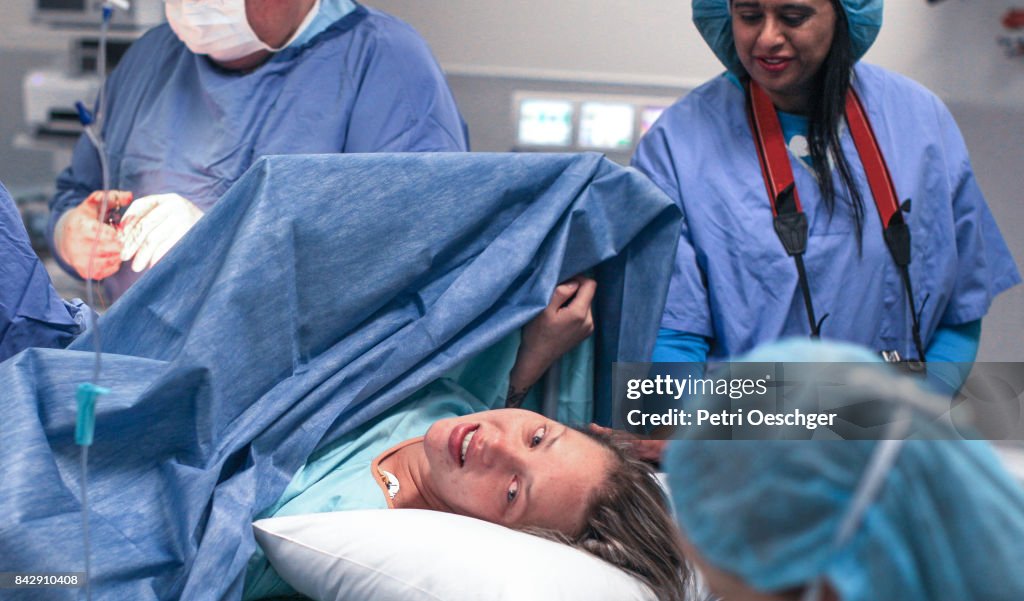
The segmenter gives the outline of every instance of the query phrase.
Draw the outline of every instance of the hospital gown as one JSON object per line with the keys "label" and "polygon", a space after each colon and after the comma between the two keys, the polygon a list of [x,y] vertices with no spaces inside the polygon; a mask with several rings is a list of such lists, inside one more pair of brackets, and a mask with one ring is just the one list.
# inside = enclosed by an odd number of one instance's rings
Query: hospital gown
{"label": "hospital gown", "polygon": [[[319,450],[308,459],[295,475],[277,502],[258,514],[260,518],[360,509],[387,509],[384,494],[373,475],[371,464],[380,455],[398,443],[424,435],[433,422],[503,406],[509,373],[514,363],[520,340],[519,332],[515,332],[425,387],[398,405]],[[293,589],[281,580],[258,549],[250,561],[247,573],[244,599],[255,599],[295,593]]]}
{"label": "hospital gown", "polygon": [[[252,72],[231,72],[218,67],[206,57],[191,53],[166,24],[152,29],[132,45],[108,80],[103,134],[110,161],[110,188],[132,191],[136,198],[155,193],[177,192],[206,212],[257,158],[264,155],[387,152],[462,151],[469,149],[465,128],[445,79],[424,41],[405,23],[375,10],[359,6],[304,44],[289,46]],[[103,187],[97,152],[84,135],[76,145],[71,164],[58,178],[48,235],[52,245],[54,225],[65,212],[81,203],[88,194]],[[109,297],[116,300],[139,276],[126,261],[119,272],[103,281]],[[62,261],[65,270],[76,273]]]}
{"label": "hospital gown", "polygon": [[[705,84],[668,109],[641,142],[632,162],[683,208],[685,218],[661,327],[712,339],[711,357],[725,358],[787,335],[809,335],[807,320],[793,259],[785,253],[772,226],[772,216],[747,120],[743,91],[724,75]],[[1021,280],[1016,268],[976,182],[960,132],[943,103],[918,84],[878,67],[857,63],[853,85],[861,97],[889,167],[900,199],[911,199],[911,210],[907,218],[913,237],[911,272],[917,308],[923,307],[921,326],[925,347],[938,327],[965,324],[983,318],[995,296]],[[811,229],[805,260],[817,315],[827,314],[821,336],[860,343],[874,350],[897,350],[905,357],[917,357],[911,337],[911,320],[899,273],[882,239],[880,222],[856,151],[847,131],[841,140],[859,188],[866,193],[862,251],[858,247],[850,214],[842,199],[831,216],[823,204],[813,175],[795,156],[790,155],[795,181]],[[845,198],[845,192],[837,188],[837,198]]]}
{"label": "hospital gown", "polygon": [[[381,418],[355,430],[316,454],[299,470],[278,502],[262,513],[260,517],[282,516],[359,509],[388,509],[384,494],[373,475],[371,464],[377,457],[399,442],[424,435],[431,425],[438,420],[465,415],[491,408],[452,381],[443,379],[430,385],[411,399],[384,414]],[[255,599],[295,593],[269,565],[263,553],[257,552],[250,561],[244,599]]]}
{"label": "hospital gown", "polygon": [[[314,453],[294,476],[283,494],[272,506],[260,512],[259,518],[361,509],[387,509],[387,504],[371,468],[372,462],[383,453],[400,442],[425,435],[431,425],[440,420],[503,407],[508,386],[508,375],[514,364],[521,338],[520,332],[514,332],[497,343],[439,378],[379,417],[357,428]],[[249,563],[244,599],[257,599],[295,593],[268,563],[261,550],[256,551]],[[560,380],[560,389],[578,402],[574,405],[559,406],[558,418],[565,423],[584,423],[566,416],[582,411],[580,399],[590,399],[592,395],[587,389],[593,378],[587,373],[572,374]],[[564,364],[592,363],[592,345],[582,344],[560,358]],[[537,410],[527,401],[524,408]]]}

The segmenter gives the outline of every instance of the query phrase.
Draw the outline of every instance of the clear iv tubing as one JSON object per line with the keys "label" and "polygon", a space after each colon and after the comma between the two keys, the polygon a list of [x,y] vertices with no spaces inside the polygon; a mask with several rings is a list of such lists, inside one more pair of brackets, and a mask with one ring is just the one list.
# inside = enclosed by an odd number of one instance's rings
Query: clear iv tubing
{"label": "clear iv tubing", "polygon": [[[107,213],[110,187],[108,161],[104,142],[101,135],[104,119],[106,72],[106,59],[108,24],[112,14],[112,9],[106,2],[103,7],[97,62],[100,85],[94,119],[83,128],[97,151],[101,167],[102,181],[102,194],[98,219],[103,224]],[[84,588],[86,601],[91,601],[91,549],[88,492],[88,444],[81,444],[80,450],[83,543],[85,563],[85,577]],[[96,312],[92,311],[89,316],[89,328],[92,334],[95,357],[92,382],[99,385],[102,364],[101,339]],[[93,268],[99,241],[99,237],[95,237],[88,260],[86,286],[87,305],[95,307]]]}

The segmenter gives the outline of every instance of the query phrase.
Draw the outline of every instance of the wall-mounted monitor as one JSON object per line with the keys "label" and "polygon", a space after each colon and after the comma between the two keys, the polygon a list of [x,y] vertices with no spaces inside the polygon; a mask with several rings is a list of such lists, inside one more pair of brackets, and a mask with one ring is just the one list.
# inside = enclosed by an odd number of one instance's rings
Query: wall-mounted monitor
{"label": "wall-mounted monitor", "polygon": [[659,106],[643,106],[640,111],[640,129],[639,136],[642,138],[653,125],[661,115],[668,107],[663,105]]}
{"label": "wall-mounted monitor", "polygon": [[633,104],[591,101],[581,103],[579,130],[577,145],[582,148],[589,148],[607,150],[622,150],[627,151],[633,146],[634,136],[635,108]]}
{"label": "wall-mounted monitor", "polygon": [[574,103],[567,100],[536,98],[520,98],[518,104],[517,145],[521,147],[569,147],[572,143]]}
{"label": "wall-mounted monitor", "polygon": [[675,102],[676,98],[668,96],[642,96],[582,93],[558,91],[516,90],[512,98],[512,122],[514,126],[515,144],[512,150],[562,152],[596,151],[604,153],[615,160],[624,161],[634,150],[637,142],[653,125],[663,112]]}

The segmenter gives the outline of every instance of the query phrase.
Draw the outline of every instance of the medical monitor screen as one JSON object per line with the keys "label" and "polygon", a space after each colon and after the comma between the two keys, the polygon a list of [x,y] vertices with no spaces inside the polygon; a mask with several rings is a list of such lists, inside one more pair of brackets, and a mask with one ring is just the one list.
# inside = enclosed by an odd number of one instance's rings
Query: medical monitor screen
{"label": "medical monitor screen", "polygon": [[646,106],[642,108],[640,116],[640,136],[642,137],[651,128],[667,107],[663,106]]}
{"label": "medical monitor screen", "polygon": [[586,102],[581,105],[580,127],[578,141],[579,147],[609,150],[629,150],[633,143],[634,118],[635,114],[633,105],[620,103]]}
{"label": "medical monitor screen", "polygon": [[565,147],[571,145],[573,122],[573,105],[572,101],[544,99],[522,99],[519,104],[519,115],[517,141],[519,146],[556,146]]}

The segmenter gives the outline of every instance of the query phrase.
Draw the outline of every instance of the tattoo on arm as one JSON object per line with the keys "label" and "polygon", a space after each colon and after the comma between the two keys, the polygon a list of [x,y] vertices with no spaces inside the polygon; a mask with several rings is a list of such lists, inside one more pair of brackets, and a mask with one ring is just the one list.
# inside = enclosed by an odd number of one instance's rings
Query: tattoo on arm
{"label": "tattoo on arm", "polygon": [[522,404],[531,387],[517,388],[510,384],[506,396],[505,408],[519,408]]}

